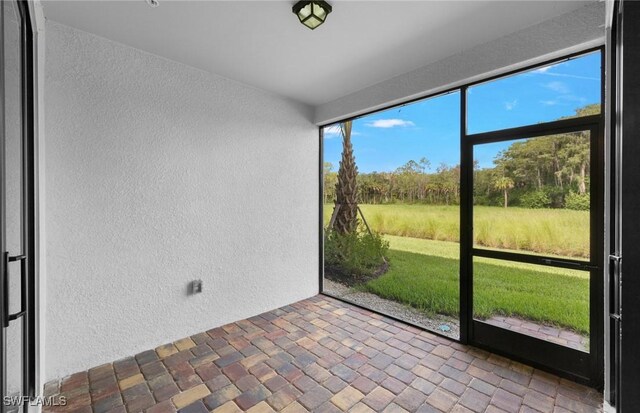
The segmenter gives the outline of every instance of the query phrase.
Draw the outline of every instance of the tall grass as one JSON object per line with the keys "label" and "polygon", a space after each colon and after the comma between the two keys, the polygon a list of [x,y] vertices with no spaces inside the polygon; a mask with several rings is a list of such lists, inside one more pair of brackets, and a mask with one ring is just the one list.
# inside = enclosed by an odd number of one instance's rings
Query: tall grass
{"label": "tall grass", "polygon": [[[537,253],[578,258],[589,258],[589,212],[559,209],[536,209],[477,206],[474,210],[474,236],[476,245],[484,247],[527,251]],[[391,205],[361,205],[364,216],[373,230],[385,234],[425,239],[458,242],[460,230],[459,224],[460,210],[458,206],[413,205],[395,204]],[[325,226],[328,223],[334,206],[329,204],[324,207]]]}

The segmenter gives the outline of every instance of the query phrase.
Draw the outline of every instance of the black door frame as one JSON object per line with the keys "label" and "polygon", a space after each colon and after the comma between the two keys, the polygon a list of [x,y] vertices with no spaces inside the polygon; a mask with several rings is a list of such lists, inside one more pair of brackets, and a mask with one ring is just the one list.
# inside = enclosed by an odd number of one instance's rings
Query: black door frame
{"label": "black door frame", "polygon": [[640,352],[637,347],[640,340],[640,306],[637,301],[640,296],[640,279],[637,272],[640,267],[640,255],[637,250],[640,243],[640,220],[637,215],[640,205],[640,142],[637,137],[640,129],[640,78],[637,74],[640,70],[640,3],[635,1],[621,0],[617,2],[618,10],[616,49],[618,66],[616,71],[618,88],[615,102],[616,106],[613,118],[615,139],[620,146],[621,158],[618,166],[620,174],[620,226],[613,229],[620,237],[619,254],[623,257],[622,269],[620,273],[620,283],[624,285],[620,290],[619,304],[620,318],[620,329],[617,340],[619,347],[616,362],[618,390],[616,408],[623,413],[637,412],[640,405]]}
{"label": "black door frame", "polygon": [[[24,0],[15,0],[21,18],[21,85],[22,105],[21,109],[22,121],[22,164],[23,172],[22,195],[23,243],[21,256],[9,256],[11,252],[6,250],[5,230],[6,226],[5,195],[6,186],[5,161],[4,108],[4,40],[0,44],[0,89],[2,93],[0,103],[2,114],[0,118],[0,158],[2,167],[0,167],[0,252],[3,258],[0,262],[0,301],[0,342],[1,346],[0,357],[1,390],[3,398],[6,394],[6,344],[5,327],[8,323],[22,322],[23,368],[22,376],[23,380],[22,387],[25,396],[34,397],[36,393],[35,375],[37,359],[35,339],[36,335],[35,292],[36,273],[35,212],[35,169],[34,96],[34,49],[33,28],[30,16],[28,2]],[[14,315],[8,314],[7,299],[8,295],[7,270],[10,261],[21,261],[22,268],[21,298],[23,312]],[[4,24],[0,20],[0,38],[4,39]],[[4,403],[0,403],[0,412],[4,413],[8,408]],[[28,399],[24,399],[25,412],[28,404]]]}
{"label": "black door frame", "polygon": [[[464,269],[466,287],[464,305],[466,339],[471,344],[547,370],[553,369],[555,373],[594,387],[602,387],[603,357],[603,270],[602,266],[604,243],[604,228],[604,127],[601,114],[484,133],[464,135],[462,145],[463,156],[461,192],[465,194],[463,212],[466,225],[461,225],[462,250],[461,265]],[[585,261],[479,248],[473,247],[473,150],[475,146],[490,143],[533,138],[580,131],[589,131],[591,148],[590,155],[591,170],[590,259]],[[473,319],[473,257],[481,257],[547,266],[588,271],[590,275],[590,352],[587,353],[501,328]]]}
{"label": "black door frame", "polygon": [[617,109],[619,105],[620,93],[619,75],[621,58],[621,9],[620,0],[613,1],[610,25],[607,31],[607,68],[608,78],[606,82],[607,96],[607,118],[609,146],[607,176],[609,189],[605,196],[608,196],[607,220],[608,244],[608,272],[605,281],[605,355],[605,391],[604,398],[610,405],[615,407],[619,405],[620,387],[620,346],[621,308],[620,304],[621,290],[620,278],[621,264],[621,190],[621,137],[618,130]]}

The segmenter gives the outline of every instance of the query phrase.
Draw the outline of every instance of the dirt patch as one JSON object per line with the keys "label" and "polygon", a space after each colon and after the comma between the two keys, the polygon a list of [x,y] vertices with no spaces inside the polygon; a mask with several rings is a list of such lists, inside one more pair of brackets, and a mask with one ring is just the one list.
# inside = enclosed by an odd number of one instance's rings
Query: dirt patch
{"label": "dirt patch", "polygon": [[370,275],[357,276],[349,273],[345,273],[340,267],[331,265],[325,266],[325,278],[338,283],[351,287],[366,283],[379,277],[387,272],[389,268],[389,264],[386,260]]}

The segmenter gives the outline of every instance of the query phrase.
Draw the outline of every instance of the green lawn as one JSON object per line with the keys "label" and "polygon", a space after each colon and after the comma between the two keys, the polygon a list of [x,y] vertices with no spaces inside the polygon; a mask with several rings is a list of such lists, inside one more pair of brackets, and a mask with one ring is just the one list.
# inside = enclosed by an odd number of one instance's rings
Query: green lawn
{"label": "green lawn", "polygon": [[[589,333],[589,285],[587,272],[507,262],[482,258],[477,258],[474,265],[474,306],[476,317],[485,318],[495,314],[511,315],[572,329],[582,333]],[[458,316],[459,307],[459,288],[458,243],[393,236],[386,236],[390,243],[389,259],[390,269],[386,274],[359,287],[380,296],[403,303],[427,312]]]}
{"label": "green lawn", "polygon": [[[509,208],[478,206],[474,210],[475,243],[483,247],[520,250],[543,254],[581,258],[588,258],[589,250],[589,212],[558,209],[539,209]],[[364,216],[373,230],[385,234],[441,241],[459,241],[459,219],[460,211],[458,206],[410,205],[394,204],[392,205],[361,205]],[[334,206],[328,203],[324,209],[325,225],[329,220]]]}

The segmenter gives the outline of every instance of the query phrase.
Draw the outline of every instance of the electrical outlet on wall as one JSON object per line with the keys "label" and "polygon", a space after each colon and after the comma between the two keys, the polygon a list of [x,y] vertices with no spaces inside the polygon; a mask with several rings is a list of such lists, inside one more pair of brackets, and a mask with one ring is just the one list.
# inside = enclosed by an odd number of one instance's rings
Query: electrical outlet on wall
{"label": "electrical outlet on wall", "polygon": [[200,280],[199,279],[191,282],[191,289],[190,287],[191,294],[197,294],[202,292],[202,280]]}

